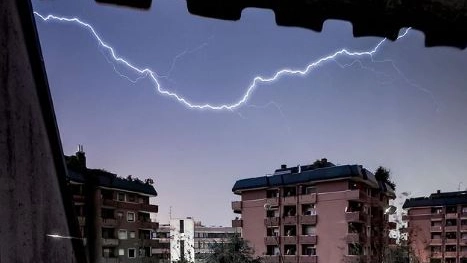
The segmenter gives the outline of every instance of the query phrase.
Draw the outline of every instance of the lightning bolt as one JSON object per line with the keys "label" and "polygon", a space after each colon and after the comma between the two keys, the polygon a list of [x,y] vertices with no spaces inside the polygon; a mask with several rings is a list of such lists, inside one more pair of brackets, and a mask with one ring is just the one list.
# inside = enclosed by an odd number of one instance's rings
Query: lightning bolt
{"label": "lightning bolt", "polygon": [[[212,104],[197,104],[178,94],[167,90],[163,88],[159,81],[159,76],[149,68],[144,68],[138,67],[131,63],[125,58],[118,56],[114,48],[105,42],[90,24],[86,23],[75,17],[61,17],[53,15],[44,16],[34,10],[34,13],[37,17],[46,22],[52,21],[57,22],[72,23],[87,29],[97,41],[98,45],[109,52],[114,62],[122,64],[128,69],[140,75],[136,81],[144,77],[148,77],[154,85],[157,92],[162,95],[170,97],[187,107],[191,109],[220,111],[225,110],[233,111],[239,108],[248,102],[252,95],[254,90],[262,83],[266,84],[275,82],[284,76],[291,76],[298,75],[303,76],[308,74],[314,69],[322,65],[326,62],[334,60],[340,56],[361,57],[368,57],[373,58],[373,56],[388,39],[385,38],[377,43],[372,49],[365,51],[350,51],[344,48],[326,56],[320,58],[310,63],[301,69],[285,68],[278,70],[270,76],[257,76],[253,78],[246,90],[240,99],[230,104],[210,105]],[[411,28],[407,28],[397,39],[405,37]],[[131,81],[130,77],[125,77]]]}

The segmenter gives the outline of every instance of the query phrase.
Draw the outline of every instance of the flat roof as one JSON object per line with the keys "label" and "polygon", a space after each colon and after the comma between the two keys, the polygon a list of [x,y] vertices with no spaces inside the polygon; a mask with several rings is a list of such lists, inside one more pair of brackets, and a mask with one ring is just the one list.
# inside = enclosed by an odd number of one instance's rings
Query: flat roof
{"label": "flat roof", "polygon": [[467,191],[459,191],[455,192],[434,193],[427,197],[418,197],[414,198],[406,199],[403,205],[403,208],[424,207],[439,206],[454,205],[463,204],[467,204]]}

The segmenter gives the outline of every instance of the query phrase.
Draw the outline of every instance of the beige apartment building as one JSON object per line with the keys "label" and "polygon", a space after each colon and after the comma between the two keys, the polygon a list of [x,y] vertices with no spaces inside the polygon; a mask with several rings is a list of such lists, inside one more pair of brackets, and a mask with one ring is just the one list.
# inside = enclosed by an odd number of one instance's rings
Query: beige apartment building
{"label": "beige apartment building", "polygon": [[158,206],[150,204],[149,198],[157,196],[157,192],[149,181],[144,182],[134,178],[121,178],[109,172],[99,169],[90,169],[86,167],[86,160],[84,152],[80,149],[75,156],[66,156],[68,171],[68,185],[72,194],[74,206],[85,245],[91,262],[114,263],[138,262],[147,263],[159,262],[152,252],[154,248],[158,246],[154,233],[158,227],[158,223],[151,220],[151,213],[158,213]]}
{"label": "beige apartment building", "polygon": [[323,158],[319,164],[287,168],[284,164],[272,175],[238,180],[232,189],[234,193],[240,196],[242,200],[232,202],[232,210],[242,216],[232,221],[233,227],[242,227],[242,237],[248,241],[255,251],[255,256],[261,256],[266,263],[281,262],[287,263],[372,262],[382,262],[383,250],[389,242],[395,242],[389,238],[389,228],[395,228],[395,223],[388,223],[388,217],[385,213],[391,199],[395,198],[394,190],[385,183],[376,180],[373,174],[359,165],[348,165],[336,166]]}
{"label": "beige apartment building", "polygon": [[423,262],[438,263],[467,263],[467,191],[448,192],[444,193],[438,191],[427,197],[410,198],[406,200],[403,206],[407,211],[407,215],[403,218],[407,223],[408,235],[408,239],[412,252],[417,257]]}

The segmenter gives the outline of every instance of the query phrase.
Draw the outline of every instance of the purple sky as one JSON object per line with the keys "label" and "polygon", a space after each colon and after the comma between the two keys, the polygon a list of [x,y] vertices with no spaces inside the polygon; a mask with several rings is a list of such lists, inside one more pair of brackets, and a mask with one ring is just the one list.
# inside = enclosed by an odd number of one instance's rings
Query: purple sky
{"label": "purple sky", "polygon": [[[372,62],[368,57],[343,69],[340,65],[352,63],[352,59],[343,57],[325,64],[305,77],[287,77],[268,85],[260,85],[246,105],[234,111],[191,110],[170,98],[156,93],[151,82],[144,78],[135,84],[118,75],[88,31],[71,24],[48,23],[36,20],[65,154],[73,154],[78,144],[84,145],[90,167],[101,168],[126,176],[130,174],[143,178],[153,177],[159,196],[156,200],[160,206],[158,220],[167,223],[170,205],[173,217],[193,216],[209,225],[228,225],[234,216],[229,203],[238,198],[230,192],[234,182],[241,178],[261,176],[272,172],[283,163],[288,165],[307,164],[324,157],[337,164],[360,164],[371,170],[380,165],[390,168],[399,192],[408,191],[416,195],[426,195],[436,190],[453,191],[467,186],[467,52],[452,48],[423,48],[423,33],[414,30],[396,42],[385,42],[374,59],[381,62]],[[354,50],[367,50],[373,48],[381,38],[353,38],[351,23],[327,20],[322,33],[298,28],[283,28],[275,25],[273,13],[254,9],[244,10],[241,22],[231,22],[198,17],[188,14],[184,1],[158,0],[147,12],[96,4],[92,1],[33,1],[34,10],[44,15],[76,16],[93,25],[102,38],[116,49],[117,53],[138,66],[151,68],[160,75],[171,74],[163,80],[164,87],[197,103],[223,104],[238,101],[256,75],[269,76],[282,67],[301,68],[307,64],[344,47]]]}

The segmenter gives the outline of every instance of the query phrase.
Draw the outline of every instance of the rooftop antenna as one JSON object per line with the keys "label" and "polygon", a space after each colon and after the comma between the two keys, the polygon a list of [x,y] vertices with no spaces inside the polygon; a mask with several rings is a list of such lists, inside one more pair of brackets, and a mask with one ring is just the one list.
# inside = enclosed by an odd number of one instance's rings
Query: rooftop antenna
{"label": "rooftop antenna", "polygon": [[463,181],[459,182],[458,187],[458,191],[460,191],[460,187],[462,183],[463,186],[463,182],[461,182]]}
{"label": "rooftop antenna", "polygon": [[169,220],[173,219],[172,218],[172,206],[170,206],[169,209]]}

